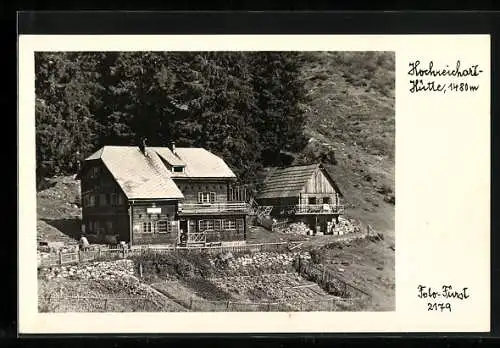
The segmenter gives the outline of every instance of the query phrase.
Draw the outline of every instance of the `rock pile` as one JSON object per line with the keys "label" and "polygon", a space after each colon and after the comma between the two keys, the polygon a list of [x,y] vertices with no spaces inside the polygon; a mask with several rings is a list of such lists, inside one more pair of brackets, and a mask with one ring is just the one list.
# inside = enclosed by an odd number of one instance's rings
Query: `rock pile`
{"label": "rock pile", "polygon": [[304,235],[312,235],[312,231],[305,223],[301,222],[296,222],[298,223],[293,223],[288,226],[289,227],[282,232],[287,233],[288,233]]}
{"label": "rock pile", "polygon": [[[298,274],[291,272],[286,274],[268,274],[252,277],[233,277],[219,278],[212,280],[216,285],[225,291],[232,294],[241,301],[262,302],[285,302],[293,306],[300,305],[301,302],[324,298],[328,294],[315,283],[307,281]],[[306,284],[307,288],[300,288]]]}
{"label": "rock pile", "polygon": [[133,276],[134,274],[134,264],[132,260],[116,260],[118,261],[103,262],[99,262],[83,264],[49,268],[40,271],[40,276],[48,280],[55,278],[84,279],[93,280],[119,280],[123,278]]}
{"label": "rock pile", "polygon": [[355,220],[351,219],[347,219],[343,217],[339,217],[339,223],[334,226],[333,230],[333,234],[336,235],[342,235],[356,232],[360,232],[360,227],[356,222]]}
{"label": "rock pile", "polygon": [[273,252],[260,252],[256,253],[243,255],[235,258],[229,253],[223,257],[219,256],[220,257],[209,259],[212,266],[216,267],[222,264],[223,273],[226,275],[247,275],[245,276],[258,275],[264,273],[281,273],[285,271],[292,271],[292,264],[299,254],[300,256],[306,259],[310,259],[310,254],[306,252],[281,253]]}
{"label": "rock pile", "polygon": [[[38,193],[38,197],[43,198],[62,200],[66,202],[73,208],[78,208],[79,202],[80,186],[80,182],[70,175],[65,177],[59,177],[56,179],[48,179],[46,184],[46,188]],[[76,207],[72,206],[76,204]]]}

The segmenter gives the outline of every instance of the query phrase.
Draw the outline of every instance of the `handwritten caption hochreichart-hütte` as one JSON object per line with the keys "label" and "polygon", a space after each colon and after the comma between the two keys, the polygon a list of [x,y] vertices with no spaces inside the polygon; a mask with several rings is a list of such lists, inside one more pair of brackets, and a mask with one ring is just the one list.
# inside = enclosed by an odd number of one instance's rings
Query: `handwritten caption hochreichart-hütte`
{"label": "handwritten caption hochreichart-h\u00fctte", "polygon": [[484,72],[478,64],[464,64],[458,59],[454,65],[446,64],[439,66],[432,61],[426,63],[416,60],[409,63],[408,75],[412,77],[409,81],[409,93],[432,93],[436,92],[445,94],[451,92],[475,92],[479,90],[480,86],[477,82],[479,76]]}

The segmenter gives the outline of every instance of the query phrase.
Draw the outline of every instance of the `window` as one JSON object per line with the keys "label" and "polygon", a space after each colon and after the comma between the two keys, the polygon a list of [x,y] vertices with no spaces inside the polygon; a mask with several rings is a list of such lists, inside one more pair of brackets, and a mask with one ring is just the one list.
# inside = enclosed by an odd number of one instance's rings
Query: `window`
{"label": "window", "polygon": [[309,197],[308,200],[308,204],[316,204],[316,197]]}
{"label": "window", "polygon": [[101,202],[100,199],[100,195],[96,195],[95,198],[95,204],[96,208],[98,205],[99,207]]}
{"label": "window", "polygon": [[94,221],[94,227],[93,232],[97,234],[101,233],[100,232],[100,226],[99,221]]}
{"label": "window", "polygon": [[89,233],[94,233],[93,225],[92,221],[87,221],[87,229]]}
{"label": "window", "polygon": [[200,220],[199,223],[199,230],[202,231],[209,230],[213,230],[214,228],[214,220]]}
{"label": "window", "polygon": [[173,168],[173,172],[180,173],[182,173],[184,171],[184,167],[182,166],[174,166]]}
{"label": "window", "polygon": [[232,230],[236,229],[236,222],[237,221],[228,219],[229,220],[223,220],[223,224],[224,230]]}
{"label": "window", "polygon": [[143,226],[142,231],[144,233],[152,233],[152,223],[150,222],[143,222]]}
{"label": "window", "polygon": [[198,202],[201,203],[214,203],[216,198],[216,196],[215,192],[198,192]]}
{"label": "window", "polygon": [[237,219],[237,230],[240,232],[244,230],[244,223],[245,225],[244,219]]}
{"label": "window", "polygon": [[95,167],[91,168],[90,174],[90,178],[94,178],[98,177],[99,173],[99,167]]}
{"label": "window", "polygon": [[330,204],[331,200],[330,201],[330,197],[324,197],[323,200],[323,204]]}
{"label": "window", "polygon": [[218,231],[222,230],[222,220],[218,219],[214,220],[214,228],[217,232]]}
{"label": "window", "polygon": [[156,232],[159,233],[164,233],[171,232],[172,229],[170,225],[170,221],[162,220],[158,220],[160,221],[156,221]]}
{"label": "window", "polygon": [[89,205],[90,207],[94,207],[96,204],[96,197],[94,195],[90,195],[89,198]]}
{"label": "window", "polygon": [[88,207],[90,204],[89,196],[88,195],[84,195],[83,198],[83,205],[84,207]]}
{"label": "window", "polygon": [[118,205],[123,205],[124,203],[124,198],[122,194],[117,194],[117,199]]}
{"label": "window", "polygon": [[111,194],[105,194],[104,196],[104,200],[106,205],[111,205]]}

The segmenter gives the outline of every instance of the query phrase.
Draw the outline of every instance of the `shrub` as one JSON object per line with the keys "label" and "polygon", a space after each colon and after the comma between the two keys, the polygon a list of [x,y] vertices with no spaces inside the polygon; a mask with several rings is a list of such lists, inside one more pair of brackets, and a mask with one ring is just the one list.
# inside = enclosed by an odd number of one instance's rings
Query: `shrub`
{"label": "shrub", "polygon": [[382,186],[377,189],[377,192],[384,195],[389,194],[391,194],[393,191],[391,187],[386,184],[383,184]]}
{"label": "shrub", "polygon": [[184,251],[171,252],[167,253],[158,253],[153,251],[149,251],[133,257],[137,268],[141,263],[142,266],[143,277],[158,277],[168,278],[172,277],[179,278],[184,278],[196,276],[208,277],[213,274],[213,270],[208,259],[208,255],[204,253]]}
{"label": "shrub", "polygon": [[315,264],[322,264],[324,263],[326,259],[326,254],[325,256],[326,251],[322,249],[313,249],[311,252],[311,261]]}
{"label": "shrub", "polygon": [[320,163],[336,165],[337,161],[334,149],[329,146],[316,142],[311,142],[303,151],[300,155],[295,161],[295,164],[308,164],[322,162]]}

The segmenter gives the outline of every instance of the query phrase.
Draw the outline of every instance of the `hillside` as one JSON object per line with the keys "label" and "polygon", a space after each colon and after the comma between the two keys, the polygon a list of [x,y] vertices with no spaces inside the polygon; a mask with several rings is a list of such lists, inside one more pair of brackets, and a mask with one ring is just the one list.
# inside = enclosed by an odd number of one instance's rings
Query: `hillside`
{"label": "hillside", "polygon": [[392,53],[356,52],[310,52],[302,68],[302,74],[308,94],[305,107],[307,119],[305,132],[310,142],[303,152],[307,157],[319,153],[325,153],[335,158],[336,165],[331,163],[327,166],[343,191],[348,208],[347,213],[353,217],[371,225],[393,239],[394,229],[394,211],[395,163],[394,159],[395,143],[394,55]]}
{"label": "hillside", "polygon": [[[299,55],[295,66],[300,67],[298,77],[303,88],[305,95],[299,106],[305,114],[304,133],[308,142],[304,150],[299,154],[295,153],[296,162],[308,162],[323,161],[338,182],[344,194],[348,214],[391,236],[394,228],[394,137],[395,133],[394,96],[394,57],[393,53],[375,52],[307,52]],[[80,210],[77,205],[79,204],[78,184],[69,175],[60,179],[51,179],[49,183],[54,187],[38,192],[38,215],[40,234],[54,235],[61,229],[72,236],[79,233],[78,218]],[[60,56],[59,61],[71,62],[71,58]],[[265,171],[256,177],[264,177]]]}
{"label": "hillside", "polygon": [[[389,53],[314,52],[303,54],[299,59],[300,76],[306,95],[299,104],[304,113],[305,125],[304,133],[308,143],[302,151],[284,149],[296,163],[322,161],[343,190],[347,216],[374,227],[385,238],[376,242],[363,241],[338,248],[329,246],[328,235],[323,238],[307,237],[304,246],[319,248],[327,266],[354,284],[370,292],[373,297],[373,308],[379,310],[391,309],[394,305],[394,261],[395,147],[394,56]],[[81,216],[79,182],[75,180],[71,172],[39,181],[37,197],[37,241],[47,241],[74,247],[80,232],[80,220]],[[96,296],[115,296],[118,292],[113,289],[104,288],[102,284],[55,281],[41,281],[42,293],[52,294],[56,289],[67,288],[82,294],[88,292]],[[253,243],[275,241],[294,240],[296,236],[279,233],[271,233],[259,227],[251,227],[249,241]],[[261,141],[269,148],[281,146],[288,138],[284,135],[275,143],[268,129],[269,136]],[[252,172],[250,168],[243,168],[261,178],[265,176],[266,170]],[[188,285],[170,284],[172,289]],[[280,125],[286,124],[287,120],[280,120]]]}

